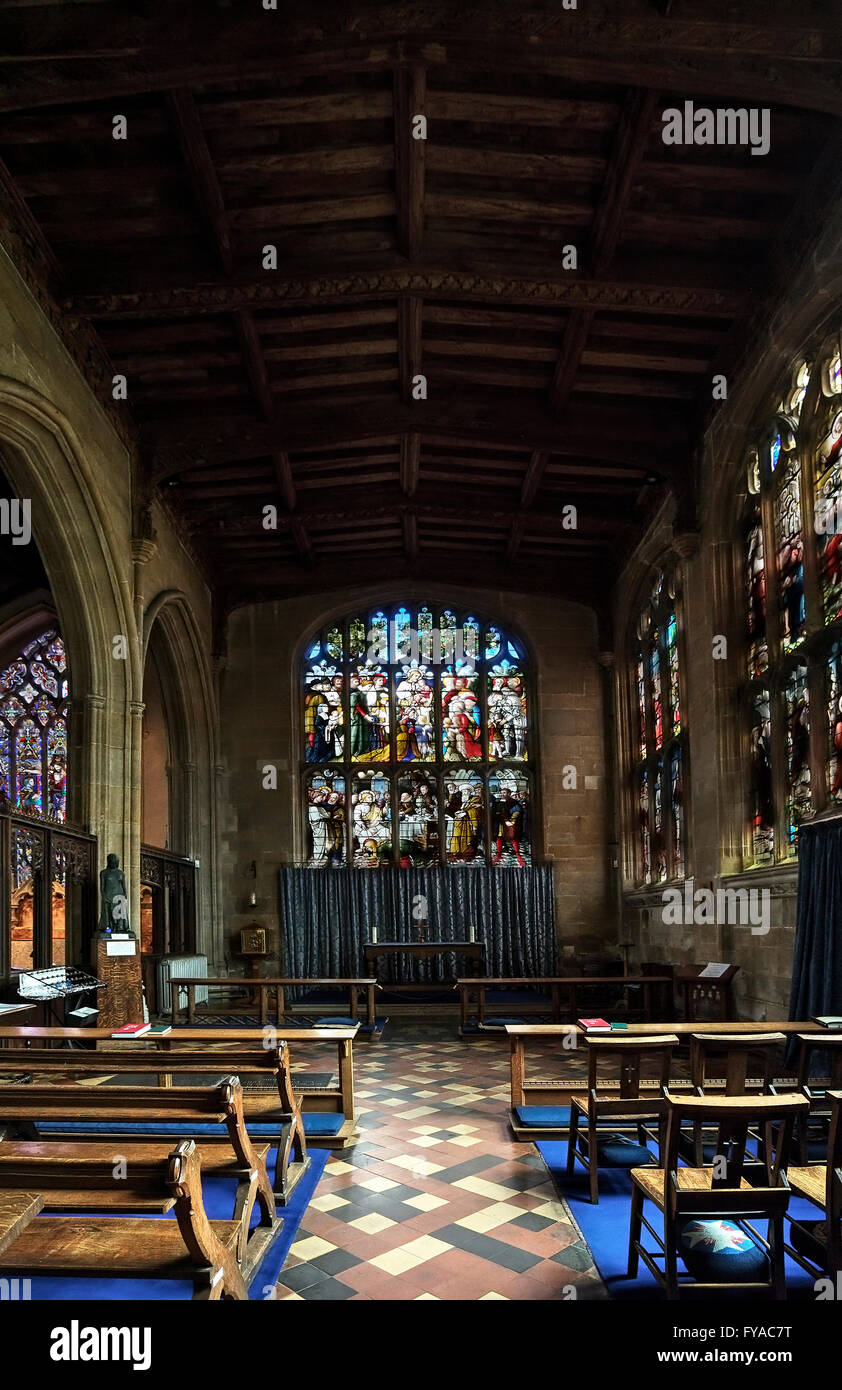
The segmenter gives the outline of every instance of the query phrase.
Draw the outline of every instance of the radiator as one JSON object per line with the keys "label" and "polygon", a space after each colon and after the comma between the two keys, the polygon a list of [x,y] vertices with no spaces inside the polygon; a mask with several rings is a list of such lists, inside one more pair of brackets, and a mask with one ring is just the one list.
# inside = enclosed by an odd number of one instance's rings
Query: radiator
{"label": "radiator", "polygon": [[[202,955],[179,956],[161,956],[156,963],[156,994],[158,1011],[162,1014],[170,1013],[172,1006],[171,976],[195,979],[208,978],[207,957]],[[208,1003],[208,990],[205,986],[195,989],[195,998],[197,1003]],[[179,1005],[187,1005],[187,990],[180,989]]]}

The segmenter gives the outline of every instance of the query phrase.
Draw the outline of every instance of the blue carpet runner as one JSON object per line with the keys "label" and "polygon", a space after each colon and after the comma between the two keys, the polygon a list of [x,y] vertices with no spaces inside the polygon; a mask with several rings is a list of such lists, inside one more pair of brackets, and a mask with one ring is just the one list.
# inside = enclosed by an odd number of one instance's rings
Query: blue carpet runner
{"label": "blue carpet runner", "polygon": [[[587,1172],[577,1163],[572,1178],[566,1177],[567,1145],[565,1141],[537,1141],[536,1146],[582,1234],[611,1297],[615,1299],[662,1299],[663,1293],[654,1277],[640,1260],[636,1278],[630,1279],[627,1274],[628,1245],[632,1181],[627,1169],[601,1169],[599,1176],[599,1203],[592,1206],[589,1196]],[[814,1281],[797,1263],[785,1257],[787,1293],[790,1298],[815,1300]],[[821,1218],[818,1209],[802,1199],[791,1197],[789,1209],[796,1218],[814,1221]],[[661,1229],[661,1213],[651,1202],[645,1202],[643,1215],[657,1231]],[[742,1294],[730,1289],[723,1296],[730,1300],[736,1297],[759,1298],[757,1291]],[[649,1248],[655,1246],[652,1238],[643,1227],[644,1244]],[[766,1235],[765,1223],[757,1222],[756,1227],[761,1235]]]}
{"label": "blue carpet runner", "polygon": [[[42,1301],[183,1301],[193,1299],[193,1285],[189,1281],[129,1279],[36,1277],[31,1280],[31,1299]],[[314,1193],[330,1154],[328,1150],[310,1150],[310,1168],[297,1186],[288,1205],[277,1210],[284,1222],[253,1277],[249,1290],[249,1300],[262,1301],[270,1298],[308,1205]],[[203,1179],[203,1195],[207,1214],[212,1219],[231,1219],[235,1185],[231,1179],[207,1177]],[[269,1155],[268,1170],[273,1179],[277,1150],[273,1149]],[[172,1213],[148,1219],[175,1220]],[[257,1225],[259,1213],[255,1210],[251,1225]]]}

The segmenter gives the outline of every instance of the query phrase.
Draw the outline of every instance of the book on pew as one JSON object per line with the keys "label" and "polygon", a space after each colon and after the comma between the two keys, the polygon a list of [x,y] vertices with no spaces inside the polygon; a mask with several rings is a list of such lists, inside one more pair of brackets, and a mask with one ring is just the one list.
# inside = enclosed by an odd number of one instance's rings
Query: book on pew
{"label": "book on pew", "polygon": [[602,1018],[596,1018],[586,1019],[582,1018],[577,1020],[578,1025],[589,1032],[607,1032],[611,1031],[611,1024]]}
{"label": "book on pew", "polygon": [[150,1027],[148,1031],[148,1036],[153,1037],[159,1037],[167,1035],[172,1032],[172,1025],[168,1024],[155,1024]]}
{"label": "book on pew", "polygon": [[111,1033],[111,1038],[116,1039],[132,1038],[142,1036],[150,1032],[152,1026],[148,1023],[134,1023],[124,1025]]}
{"label": "book on pew", "polygon": [[813,1016],[813,1021],[828,1029],[834,1030],[842,1029],[842,1016]]}
{"label": "book on pew", "polygon": [[611,1031],[628,1031],[629,1026],[627,1022],[621,1021],[616,1022],[612,1021],[610,1025]]}

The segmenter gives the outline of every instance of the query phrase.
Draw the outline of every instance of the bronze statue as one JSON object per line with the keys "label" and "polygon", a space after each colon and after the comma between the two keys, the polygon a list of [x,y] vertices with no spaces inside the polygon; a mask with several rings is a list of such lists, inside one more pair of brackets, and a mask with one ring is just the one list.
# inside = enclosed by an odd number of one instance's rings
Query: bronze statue
{"label": "bronze statue", "polygon": [[116,932],[130,932],[126,881],[117,854],[108,854],[107,859],[107,866],[100,874],[101,908],[99,922],[99,931],[108,933]]}

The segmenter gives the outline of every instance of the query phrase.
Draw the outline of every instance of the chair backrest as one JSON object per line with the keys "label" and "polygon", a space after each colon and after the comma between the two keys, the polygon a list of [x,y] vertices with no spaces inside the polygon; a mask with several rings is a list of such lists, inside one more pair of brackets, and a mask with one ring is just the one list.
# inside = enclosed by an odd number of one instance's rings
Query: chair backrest
{"label": "chair backrest", "polygon": [[601,1067],[610,1064],[614,1074],[610,1079],[619,1079],[619,1099],[640,1099],[643,1063],[654,1058],[657,1070],[657,1079],[661,1087],[666,1087],[669,1081],[672,1052],[679,1042],[677,1035],[669,1034],[649,1037],[585,1037],[588,1048],[588,1087],[590,1091],[598,1091],[600,1080],[604,1083],[609,1078],[604,1075],[600,1078]]}
{"label": "chair backrest", "polygon": [[842,1034],[833,1033],[811,1034],[797,1034],[799,1046],[798,1061],[798,1086],[809,1093],[811,1067],[814,1056],[818,1053],[828,1053],[830,1061],[829,1089],[839,1089],[842,1085]]}
{"label": "chair backrest", "polygon": [[707,1063],[714,1057],[724,1058],[726,1066],[725,1094],[729,1096],[745,1096],[751,1053],[760,1053],[763,1063],[761,1082],[764,1094],[770,1092],[775,1060],[779,1049],[786,1041],[784,1034],[772,1032],[765,1034],[738,1033],[732,1034],[706,1034],[702,1031],[691,1035],[690,1058],[691,1081],[695,1088],[703,1091],[710,1080]]}
{"label": "chair backrest", "polygon": [[[705,1192],[729,1191],[738,1193],[749,1164],[753,1184],[758,1187],[757,1163],[761,1162],[767,1188],[786,1187],[785,1175],[789,1157],[793,1125],[796,1118],[808,1112],[809,1103],[805,1097],[797,1095],[775,1096],[752,1095],[717,1098],[668,1096],[668,1125],[664,1168],[669,1175],[677,1173],[682,1125],[700,1123],[707,1127],[716,1127],[715,1157],[713,1163],[710,1187]],[[758,1154],[747,1153],[747,1143],[759,1132],[764,1142],[758,1146]],[[746,1201],[751,1205],[750,1193]]]}

